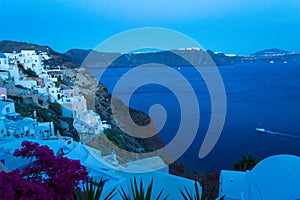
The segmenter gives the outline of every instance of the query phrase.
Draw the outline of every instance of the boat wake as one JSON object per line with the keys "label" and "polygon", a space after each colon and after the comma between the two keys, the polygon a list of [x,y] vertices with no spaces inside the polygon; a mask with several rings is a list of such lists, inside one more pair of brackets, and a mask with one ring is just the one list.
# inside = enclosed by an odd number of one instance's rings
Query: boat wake
{"label": "boat wake", "polygon": [[292,138],[300,139],[300,135],[295,135],[287,133],[278,132],[269,130],[266,130],[262,128],[256,128],[256,130],[257,132],[269,134],[274,135],[282,136]]}

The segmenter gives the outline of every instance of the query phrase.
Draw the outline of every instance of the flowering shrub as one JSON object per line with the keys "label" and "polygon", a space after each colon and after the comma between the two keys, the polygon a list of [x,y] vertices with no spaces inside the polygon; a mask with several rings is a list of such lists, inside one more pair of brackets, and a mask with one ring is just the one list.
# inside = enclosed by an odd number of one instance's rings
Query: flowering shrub
{"label": "flowering shrub", "polygon": [[70,199],[74,199],[74,193],[73,188],[77,186],[81,182],[85,182],[88,176],[88,173],[86,168],[80,164],[79,160],[71,160],[62,156],[55,156],[52,150],[47,146],[41,146],[37,143],[32,143],[28,141],[24,141],[22,144],[22,148],[14,152],[14,156],[30,159],[30,164],[21,171],[17,170],[8,173],[4,172],[0,172],[0,199],[47,199],[51,200]]}

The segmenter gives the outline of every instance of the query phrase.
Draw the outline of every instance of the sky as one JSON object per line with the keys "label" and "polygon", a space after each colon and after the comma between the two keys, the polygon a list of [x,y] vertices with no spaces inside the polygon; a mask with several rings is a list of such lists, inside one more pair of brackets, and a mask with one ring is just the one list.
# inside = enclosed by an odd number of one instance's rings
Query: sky
{"label": "sky", "polygon": [[95,48],[98,44],[112,36],[121,32],[137,28],[150,27],[159,27],[174,30],[193,38],[206,50],[245,55],[251,54],[260,50],[271,48],[278,48],[290,51],[300,51],[300,0],[268,0],[264,1],[258,0],[187,0],[183,1],[175,0],[52,0],[2,0],[0,4],[0,40],[9,40],[20,41],[50,46],[55,50],[62,53],[72,48],[91,49]]}

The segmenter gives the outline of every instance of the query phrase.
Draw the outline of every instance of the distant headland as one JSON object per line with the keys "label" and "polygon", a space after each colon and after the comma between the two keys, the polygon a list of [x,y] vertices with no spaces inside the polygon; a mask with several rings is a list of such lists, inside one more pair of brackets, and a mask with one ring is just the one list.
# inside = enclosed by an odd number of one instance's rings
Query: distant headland
{"label": "distant headland", "polygon": [[[52,59],[49,60],[47,64],[64,66],[74,68],[80,67],[83,62],[88,55],[92,54],[99,59],[101,58],[101,63],[104,64],[108,63],[113,59],[114,61],[109,65],[113,67],[132,67],[150,63],[158,63],[173,67],[184,66],[188,66],[192,65],[178,55],[183,55],[193,59],[199,55],[208,54],[212,60],[217,66],[250,63],[281,63],[300,62],[300,52],[291,52],[279,49],[268,49],[257,52],[250,55],[245,55],[229,54],[220,52],[216,52],[209,50],[205,51],[198,48],[184,48],[175,50],[151,52],[121,54],[121,53],[100,52],[93,50],[75,49],[71,49],[63,53],[56,52],[51,47],[23,42],[19,42],[6,40],[2,40],[0,43],[0,52],[10,52],[28,49],[34,50],[38,52],[47,52]],[[118,58],[115,60],[112,58]],[[96,60],[97,61],[99,64],[99,60]]]}

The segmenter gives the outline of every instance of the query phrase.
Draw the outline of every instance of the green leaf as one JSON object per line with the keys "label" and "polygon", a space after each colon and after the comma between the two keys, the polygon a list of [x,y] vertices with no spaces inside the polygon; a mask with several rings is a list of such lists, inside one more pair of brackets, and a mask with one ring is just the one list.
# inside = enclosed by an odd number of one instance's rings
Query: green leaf
{"label": "green leaf", "polygon": [[[153,185],[153,180],[152,178],[147,188],[146,194],[145,192],[142,179],[139,182],[139,186],[135,177],[133,181],[134,182],[130,181],[132,199],[131,196],[128,194],[126,194],[125,190],[122,186],[121,188],[121,192],[120,190],[119,193],[121,196],[123,200],[151,200]],[[163,191],[162,189],[155,199],[157,200],[161,199],[161,198]],[[168,194],[167,196],[162,199],[166,199],[165,200],[168,198]]]}

